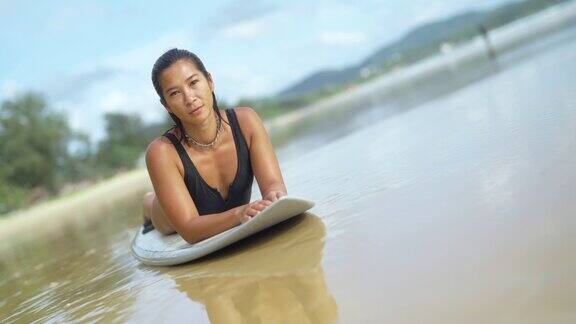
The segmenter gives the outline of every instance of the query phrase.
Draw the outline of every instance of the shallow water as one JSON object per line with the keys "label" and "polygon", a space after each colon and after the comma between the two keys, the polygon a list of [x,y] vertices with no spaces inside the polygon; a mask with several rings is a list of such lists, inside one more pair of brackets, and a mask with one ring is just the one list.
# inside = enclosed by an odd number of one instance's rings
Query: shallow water
{"label": "shallow water", "polygon": [[340,119],[328,129],[319,123],[316,133],[310,131],[278,154],[290,194],[316,200],[316,206],[309,212],[196,262],[176,267],[144,267],[131,257],[129,246],[140,221],[140,208],[135,201],[110,210],[94,221],[64,225],[59,236],[47,237],[39,232],[37,241],[23,243],[3,253],[0,263],[0,322],[84,322],[88,321],[145,322],[163,321],[272,323],[281,321],[298,323],[451,322],[479,323],[573,322],[576,318],[576,286],[573,279],[576,268],[573,251],[576,246],[576,137],[576,31],[566,31],[559,42],[520,61],[511,62],[473,84],[462,83],[453,93],[433,95],[413,89],[403,99],[391,100]]}

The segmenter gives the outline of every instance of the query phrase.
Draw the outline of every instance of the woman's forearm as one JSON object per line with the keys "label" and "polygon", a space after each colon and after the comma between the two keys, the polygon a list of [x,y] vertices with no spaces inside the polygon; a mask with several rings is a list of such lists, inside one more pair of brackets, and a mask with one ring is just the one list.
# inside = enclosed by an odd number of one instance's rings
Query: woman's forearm
{"label": "woman's forearm", "polygon": [[240,224],[237,214],[242,206],[239,206],[220,213],[212,214],[208,214],[192,218],[187,224],[185,233],[179,233],[188,243],[193,244],[199,242],[229,229]]}
{"label": "woman's forearm", "polygon": [[285,184],[282,182],[275,182],[263,189],[261,193],[262,195],[262,197],[264,197],[269,193],[273,191],[281,191],[285,193],[286,194],[287,192]]}

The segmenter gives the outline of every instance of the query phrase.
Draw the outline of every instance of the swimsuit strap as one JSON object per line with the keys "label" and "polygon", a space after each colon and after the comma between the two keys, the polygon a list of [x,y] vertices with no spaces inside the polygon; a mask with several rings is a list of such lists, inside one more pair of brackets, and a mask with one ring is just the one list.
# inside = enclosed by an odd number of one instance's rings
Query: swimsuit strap
{"label": "swimsuit strap", "polygon": [[238,159],[244,163],[249,156],[249,152],[247,144],[241,130],[237,117],[236,113],[233,108],[231,108],[226,110],[228,118],[233,134],[235,138],[235,142],[238,154]]}
{"label": "swimsuit strap", "polygon": [[169,139],[175,147],[177,151],[184,166],[185,172],[189,169],[194,170],[196,173],[197,171],[185,149],[175,135],[168,132],[168,131],[163,134],[163,135]]}

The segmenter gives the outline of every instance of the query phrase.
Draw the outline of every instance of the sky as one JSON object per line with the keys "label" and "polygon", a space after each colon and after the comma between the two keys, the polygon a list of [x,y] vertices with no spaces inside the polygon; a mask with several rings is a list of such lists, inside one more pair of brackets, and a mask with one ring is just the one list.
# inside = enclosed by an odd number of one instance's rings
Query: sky
{"label": "sky", "polygon": [[354,0],[310,1],[303,0],[281,1],[242,0],[182,1],[88,1],[32,0],[0,1],[0,101],[12,98],[26,91],[36,91],[44,95],[50,107],[68,116],[71,128],[89,134],[94,143],[105,136],[103,116],[106,112],[138,113],[147,123],[160,120],[166,113],[159,103],[151,82],[150,73],[155,60],[168,49],[175,47],[186,49],[198,55],[214,79],[216,96],[234,104],[238,99],[273,95],[321,69],[336,69],[360,62],[380,47],[398,39],[416,26],[468,10],[491,8],[511,0],[447,0],[437,1],[421,0],[401,1]]}

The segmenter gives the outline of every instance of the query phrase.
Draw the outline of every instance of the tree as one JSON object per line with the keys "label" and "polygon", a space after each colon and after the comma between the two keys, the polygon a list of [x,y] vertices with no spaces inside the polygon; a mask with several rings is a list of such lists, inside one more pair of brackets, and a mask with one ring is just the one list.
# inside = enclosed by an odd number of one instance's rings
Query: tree
{"label": "tree", "polygon": [[[57,193],[63,183],[83,177],[89,167],[81,163],[90,159],[90,147],[86,145],[86,135],[72,131],[69,126],[67,120],[63,114],[50,110],[42,96],[38,93],[28,92],[9,100],[5,100],[0,107],[0,214],[34,203],[38,200]],[[76,140],[78,152],[84,152],[79,155],[70,154],[69,147]]]}
{"label": "tree", "polygon": [[3,101],[0,113],[0,172],[3,181],[28,189],[41,186],[52,192],[56,190],[59,169],[63,167],[68,156],[67,145],[72,133],[64,116],[60,113],[51,111],[47,106],[42,96],[36,93],[26,93],[11,100]]}
{"label": "tree", "polygon": [[137,115],[132,115],[121,113],[107,113],[105,116],[107,138],[100,142],[97,155],[98,167],[106,173],[120,169],[129,169],[134,167],[139,156],[145,149],[151,139],[141,118]]}

